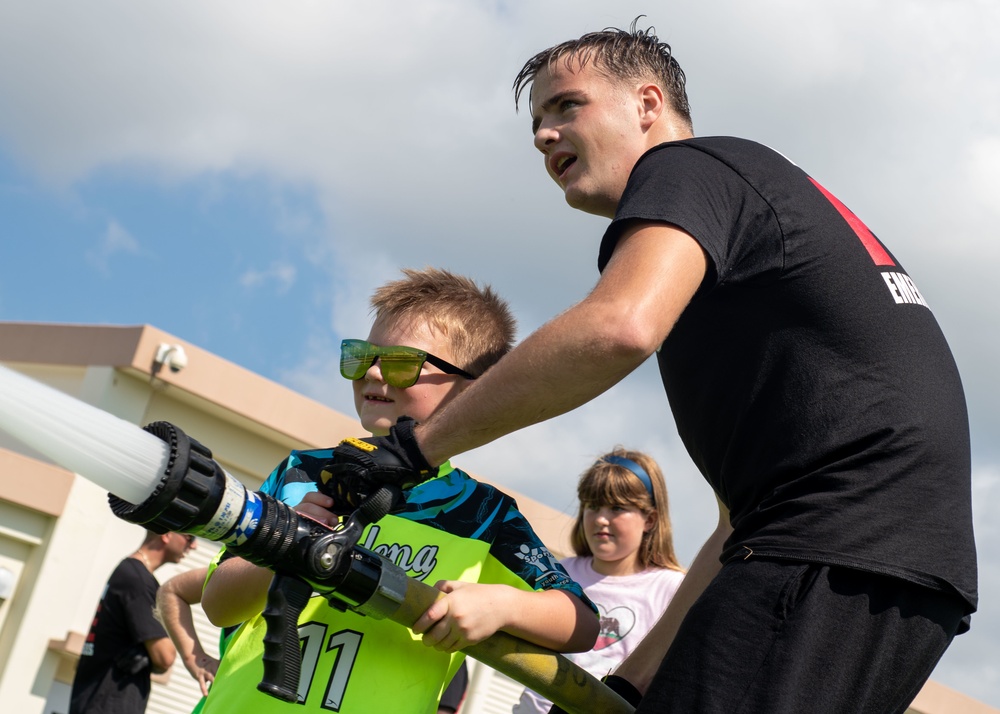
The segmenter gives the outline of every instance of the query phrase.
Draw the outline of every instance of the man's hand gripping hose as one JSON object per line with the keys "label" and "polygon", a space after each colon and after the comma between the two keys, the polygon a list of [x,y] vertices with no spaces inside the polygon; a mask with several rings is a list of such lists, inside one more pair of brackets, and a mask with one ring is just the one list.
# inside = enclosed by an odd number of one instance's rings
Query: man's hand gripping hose
{"label": "man's hand gripping hose", "polygon": [[[332,467],[337,482],[349,472],[353,486],[331,496],[354,509],[343,524],[334,529],[301,515],[267,494],[248,491],[214,461],[209,450],[168,422],[155,422],[144,428],[168,444],[170,454],[166,472],[147,500],[136,506],[109,493],[112,511],[120,518],[159,532],[178,531],[225,543],[228,551],[275,572],[263,616],[266,622],[264,676],[257,689],[288,702],[298,701],[301,660],[297,619],[314,591],[335,607],[410,627],[443,592],[408,577],[401,568],[378,554],[357,545],[365,527],[398,507],[402,499],[401,490],[435,473],[411,462],[399,463],[398,455],[381,440],[347,440],[336,448]],[[634,707],[563,656],[502,632],[464,650],[467,654],[542,694],[571,713],[600,712],[630,714]]]}

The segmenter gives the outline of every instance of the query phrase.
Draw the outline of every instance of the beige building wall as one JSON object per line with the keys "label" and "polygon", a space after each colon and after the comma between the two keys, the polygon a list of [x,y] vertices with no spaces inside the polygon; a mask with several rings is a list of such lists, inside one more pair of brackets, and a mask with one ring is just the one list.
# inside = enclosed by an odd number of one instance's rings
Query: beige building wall
{"label": "beige building wall", "polygon": [[[362,433],[359,422],[154,327],[0,323],[0,363],[137,425],[166,419],[209,447],[222,466],[251,489],[258,488],[263,478],[293,449],[327,447],[345,437]],[[64,714],[78,654],[104,584],[116,564],[140,545],[144,530],[111,515],[104,489],[53,464],[0,430],[0,711],[21,714]],[[470,661],[472,682],[463,714],[508,710],[505,700],[519,693],[519,686]],[[568,554],[568,519],[564,514],[504,488],[518,500],[519,507],[548,546],[557,554]],[[197,699],[197,687],[178,661],[165,684],[155,684],[149,712],[187,712]],[[910,710],[919,714],[1000,714],[999,712],[930,682]],[[202,542],[197,553],[178,566],[161,567],[155,575],[162,581],[183,569],[205,563],[218,544]],[[187,365],[176,372],[154,361],[163,345],[179,345],[187,355]],[[200,613],[198,623],[206,645],[213,646],[214,630]],[[3,577],[13,582],[12,591],[3,596]]]}

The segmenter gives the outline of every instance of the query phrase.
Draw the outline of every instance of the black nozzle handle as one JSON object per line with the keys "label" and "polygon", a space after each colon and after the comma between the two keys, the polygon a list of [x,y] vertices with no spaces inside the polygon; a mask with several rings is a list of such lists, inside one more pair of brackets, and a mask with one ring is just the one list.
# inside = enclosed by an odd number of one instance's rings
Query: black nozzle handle
{"label": "black nozzle handle", "polygon": [[[273,577],[268,592],[267,603],[262,615],[266,626],[263,657],[264,675],[257,689],[285,702],[297,702],[301,665],[301,650],[298,629],[298,621],[314,590],[313,584],[303,578],[309,577],[322,579],[322,575],[341,570],[344,556],[352,551],[366,526],[380,519],[393,509],[401,499],[401,490],[392,486],[383,486],[365,501],[349,519],[347,525],[334,536],[333,540],[339,540],[336,551],[341,555],[325,565],[309,556],[303,560],[302,577],[276,573]],[[304,552],[315,556],[318,552],[331,553],[330,541],[320,541],[299,544]],[[264,564],[264,560],[255,560],[259,564]],[[289,514],[295,513],[289,509],[284,510]]]}
{"label": "black nozzle handle", "polygon": [[402,491],[398,486],[390,484],[384,484],[360,504],[356,512],[363,527],[378,521],[386,515],[395,511],[402,502]]}
{"label": "black nozzle handle", "polygon": [[310,584],[299,578],[275,573],[268,591],[267,604],[262,614],[266,624],[263,659],[264,675],[257,687],[260,691],[290,703],[297,701],[301,666],[301,653],[298,630],[299,617],[310,598],[313,590]]}

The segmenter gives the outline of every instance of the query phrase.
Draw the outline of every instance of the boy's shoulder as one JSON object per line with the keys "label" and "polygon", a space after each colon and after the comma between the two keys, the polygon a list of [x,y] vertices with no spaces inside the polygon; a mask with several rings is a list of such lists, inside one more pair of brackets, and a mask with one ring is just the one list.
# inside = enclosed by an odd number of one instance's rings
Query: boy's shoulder
{"label": "boy's shoulder", "polygon": [[273,471],[266,481],[272,483],[283,483],[287,481],[298,481],[302,482],[311,481],[318,483],[323,480],[322,472],[332,463],[334,456],[333,447],[328,448],[301,450],[292,450],[289,454]]}
{"label": "boy's shoulder", "polygon": [[[513,501],[513,498],[492,484],[477,480],[464,471],[447,462],[440,467],[439,475],[408,490],[405,495],[407,501],[461,495],[464,499],[473,498],[488,498],[499,496]],[[293,450],[282,463],[272,474],[269,480],[292,481],[310,481],[316,483],[324,482],[330,478],[329,468],[334,458],[334,449],[329,447],[319,449]]]}
{"label": "boy's shoulder", "polygon": [[[477,480],[461,469],[453,467],[450,462],[443,465],[440,475],[404,491],[404,508],[394,516],[461,537],[493,542],[504,529],[520,526],[523,520],[512,497],[493,485]],[[292,451],[284,462],[265,483],[261,490],[289,504],[299,503],[306,492],[314,490],[330,478],[329,466],[333,457],[333,448]]]}
{"label": "boy's shoulder", "polygon": [[490,484],[477,480],[461,469],[455,467],[447,461],[440,469],[438,476],[418,484],[404,493],[406,502],[421,507],[434,503],[440,508],[447,510],[463,505],[467,507],[485,502],[506,501],[513,503],[513,499],[502,491]]}
{"label": "boy's shoulder", "polygon": [[450,463],[444,466],[444,471],[438,476],[422,483],[405,492],[405,509],[397,516],[416,521],[457,536],[492,542],[518,513],[514,499],[496,487],[473,478],[461,469],[453,468]]}
{"label": "boy's shoulder", "polygon": [[[419,497],[428,492],[466,491],[479,496],[486,496],[495,493],[512,500],[510,496],[491,484],[476,479],[463,470],[452,465],[450,461],[442,465],[438,476],[422,483],[411,489],[408,495]],[[295,475],[296,479],[309,479],[317,482],[325,478],[322,473],[332,463],[334,456],[334,447],[315,449],[293,450],[272,475],[278,476],[292,469],[297,469],[302,473]]]}
{"label": "boy's shoulder", "polygon": [[333,448],[294,450],[275,468],[259,489],[268,495],[276,498],[291,506],[297,505],[306,493],[317,490],[317,486],[329,478],[324,478],[323,473],[333,460]]}
{"label": "boy's shoulder", "polygon": [[334,447],[298,450],[292,450],[289,454],[285,462],[286,466],[294,466],[303,464],[310,465],[325,465],[332,462],[334,454]]}

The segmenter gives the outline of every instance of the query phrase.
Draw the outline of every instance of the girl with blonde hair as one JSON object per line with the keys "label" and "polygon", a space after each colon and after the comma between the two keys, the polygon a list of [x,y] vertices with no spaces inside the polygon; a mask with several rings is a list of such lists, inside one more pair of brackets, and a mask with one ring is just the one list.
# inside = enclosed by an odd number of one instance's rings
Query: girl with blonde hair
{"label": "girl with blonde hair", "polygon": [[[581,476],[577,490],[579,507],[571,538],[576,556],[559,561],[600,610],[600,633],[594,648],[587,652],[565,655],[598,678],[606,676],[633,650],[665,610],[684,577],[684,572],[675,555],[667,492],[662,472],[654,459],[644,453],[617,448],[602,456]],[[542,714],[548,711],[552,703],[527,688],[513,710],[514,714]]]}

